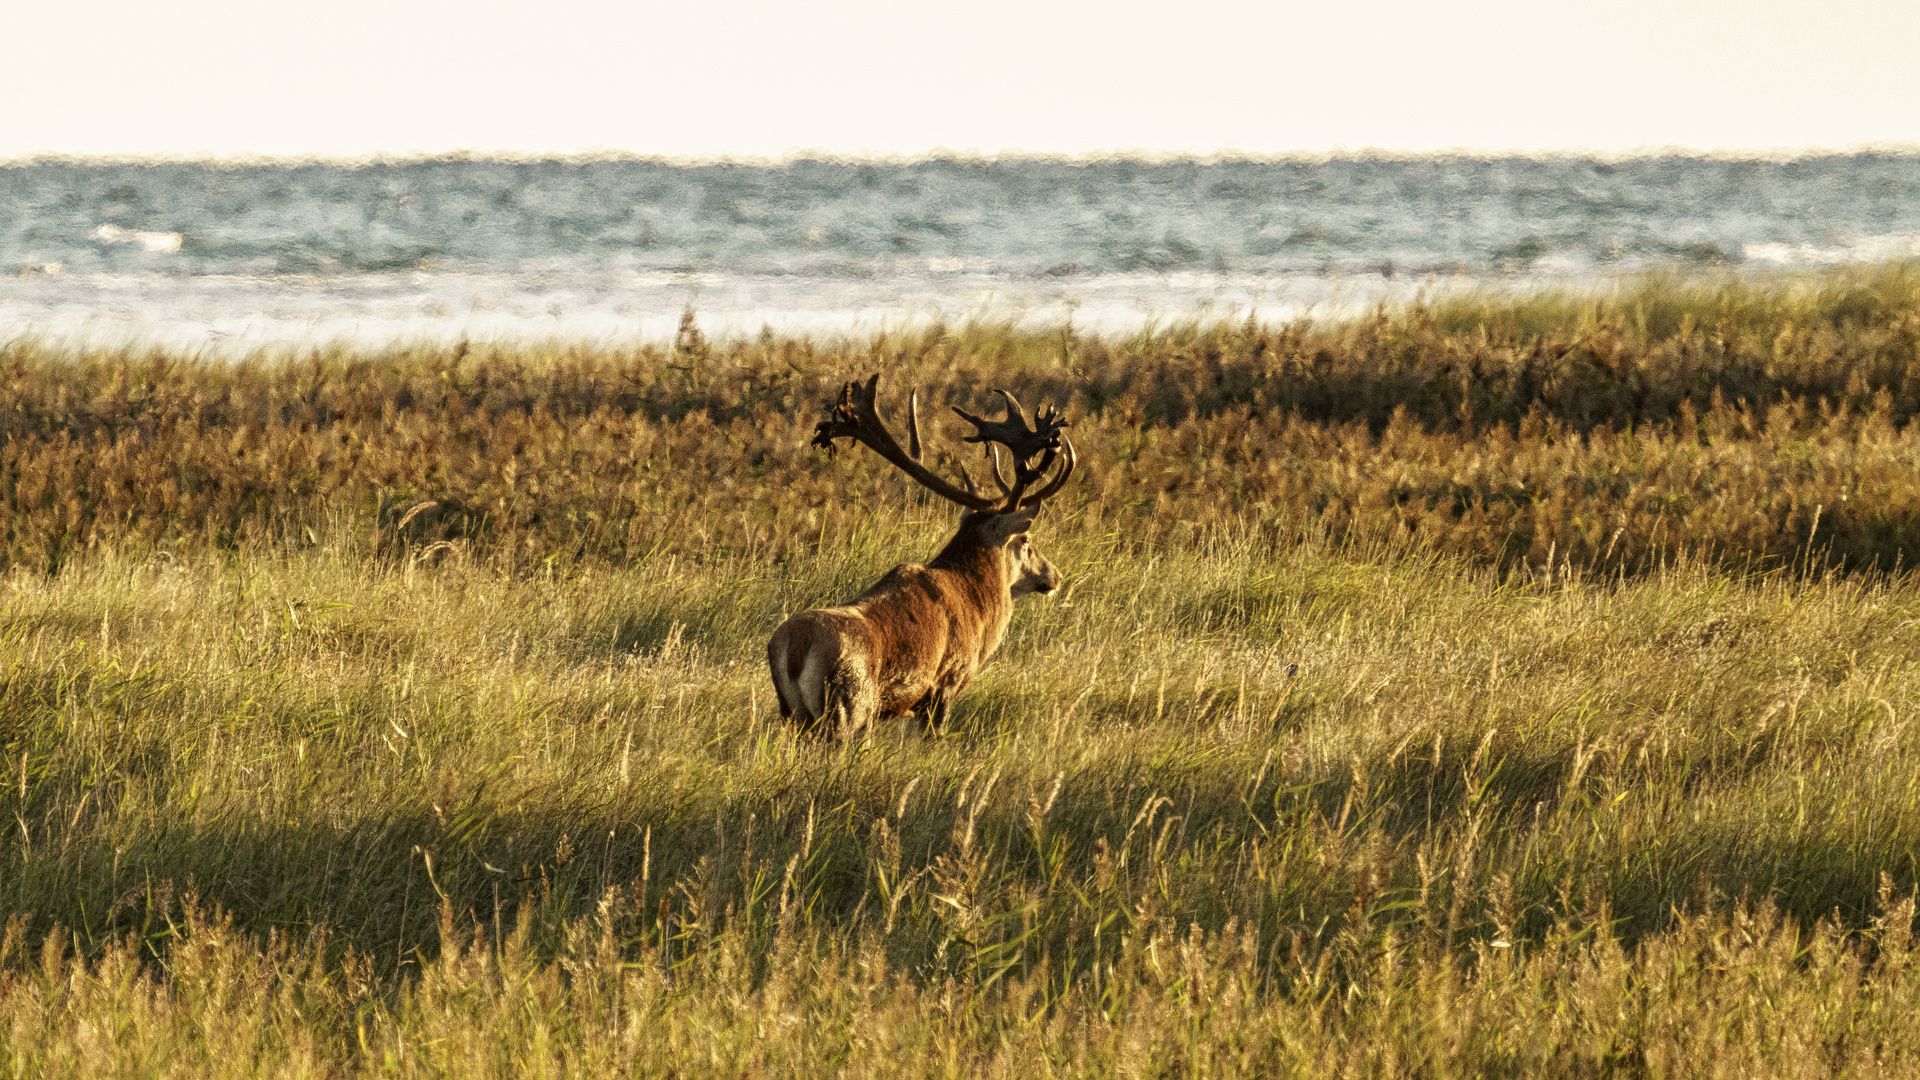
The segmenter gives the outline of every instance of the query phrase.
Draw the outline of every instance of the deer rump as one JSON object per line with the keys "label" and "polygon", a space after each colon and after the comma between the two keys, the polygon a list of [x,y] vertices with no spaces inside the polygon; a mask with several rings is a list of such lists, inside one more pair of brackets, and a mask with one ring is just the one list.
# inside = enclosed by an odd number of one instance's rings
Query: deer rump
{"label": "deer rump", "polygon": [[[1036,414],[1037,426],[1029,427],[1016,400],[1005,391],[1008,419],[994,423],[954,410],[980,430],[971,441],[986,442],[999,497],[983,496],[969,479],[962,490],[921,465],[916,396],[909,402],[910,451],[898,446],[874,409],[877,375],[865,384],[847,383],[831,417],[817,426],[814,444],[832,449],[834,438],[846,437],[868,446],[926,488],[965,508],[956,533],[928,565],[898,565],[849,604],[800,612],[779,625],[767,645],[768,661],[782,716],[807,732],[856,733],[878,721],[914,715],[928,731],[938,730],[951,702],[1002,640],[1016,597],[1056,590],[1061,577],[1026,535],[1043,502],[1060,490],[1074,469],[1075,457],[1061,417],[1051,409]],[[1001,474],[995,445],[1009,449],[1016,472],[1010,485]],[[1061,469],[1035,492],[1028,489],[1046,475],[1060,457]]]}

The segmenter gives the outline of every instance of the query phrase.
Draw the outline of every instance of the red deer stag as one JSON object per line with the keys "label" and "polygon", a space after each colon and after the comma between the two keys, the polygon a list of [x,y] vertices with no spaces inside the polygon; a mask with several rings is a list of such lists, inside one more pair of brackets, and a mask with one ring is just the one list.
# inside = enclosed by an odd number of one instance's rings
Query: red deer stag
{"label": "red deer stag", "polygon": [[[978,430],[964,441],[983,443],[1001,496],[988,498],[967,477],[964,491],[921,465],[916,391],[909,396],[909,450],[903,450],[876,414],[877,374],[864,384],[846,383],[830,418],[818,424],[812,444],[833,451],[836,438],[847,437],[870,448],[924,487],[965,508],[955,535],[927,565],[898,565],[848,605],[804,611],[782,622],[768,643],[768,657],[782,716],[808,732],[860,733],[878,721],[913,715],[928,732],[938,731],[951,703],[1002,640],[1016,597],[1057,590],[1062,578],[1029,540],[1027,532],[1042,504],[1062,489],[1075,467],[1075,455],[1061,415],[1050,407],[1037,413],[1029,426],[1016,399],[1004,390],[1007,418],[997,423],[954,410]],[[1010,450],[1016,472],[1010,485],[1002,476],[995,443]],[[1057,463],[1061,466],[1051,480],[1029,492]]]}

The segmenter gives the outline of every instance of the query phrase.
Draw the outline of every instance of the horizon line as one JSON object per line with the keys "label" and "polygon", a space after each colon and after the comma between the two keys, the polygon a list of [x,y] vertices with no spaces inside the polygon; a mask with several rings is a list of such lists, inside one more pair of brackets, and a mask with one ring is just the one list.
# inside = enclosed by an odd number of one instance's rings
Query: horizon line
{"label": "horizon line", "polygon": [[26,168],[50,165],[96,166],[183,164],[229,168],[311,166],[357,167],[441,162],[518,163],[561,163],[641,162],[680,167],[780,167],[805,163],[894,166],[947,162],[966,164],[1045,163],[1092,165],[1116,163],[1213,165],[1230,163],[1311,164],[1338,161],[1493,161],[1497,160],[1626,162],[1678,158],[1713,161],[1782,163],[1827,158],[1872,156],[1920,158],[1920,142],[1888,140],[1839,147],[1697,148],[1670,144],[1619,149],[1566,148],[1544,149],[1495,149],[1462,147],[1412,151],[1373,147],[1319,151],[1252,152],[1228,149],[1209,152],[1151,150],[1128,148],[1079,153],[1008,150],[989,152],[936,147],[922,152],[874,154],[847,153],[815,148],[797,148],[778,155],[742,154],[650,154],[614,148],[548,152],[540,151],[466,149],[348,154],[221,154],[213,153],[87,154],[48,152],[0,158],[0,168]]}

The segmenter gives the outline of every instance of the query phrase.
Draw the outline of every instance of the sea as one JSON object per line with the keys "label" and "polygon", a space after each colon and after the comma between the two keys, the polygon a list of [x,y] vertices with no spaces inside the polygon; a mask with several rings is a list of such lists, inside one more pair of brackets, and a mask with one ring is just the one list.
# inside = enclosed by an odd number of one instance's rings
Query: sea
{"label": "sea", "polygon": [[532,339],[622,343],[670,338],[687,310],[710,338],[789,333],[842,338],[969,320],[1120,335],[1191,320],[1331,318],[1458,289],[1500,293],[1543,288],[1600,288],[1644,272],[1787,271],[1920,258],[1920,153],[1864,153],[1772,159],[1701,157],[1380,157],[1232,160],[1072,160],[1033,158],[687,163],[633,158],[517,160],[467,158],[325,163],[27,161],[0,164],[0,340],[72,345],[147,343],[203,354],[243,354],[266,346],[330,342],[374,347],[399,341]]}

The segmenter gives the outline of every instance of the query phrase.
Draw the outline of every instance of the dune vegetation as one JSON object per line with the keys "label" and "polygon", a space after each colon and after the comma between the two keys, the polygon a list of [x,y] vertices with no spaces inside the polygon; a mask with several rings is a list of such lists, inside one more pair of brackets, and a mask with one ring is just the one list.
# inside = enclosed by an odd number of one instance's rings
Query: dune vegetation
{"label": "dune vegetation", "polygon": [[[0,983],[0,1075],[1590,1076],[1911,1074],[1919,1064],[1920,737],[1911,731],[1920,686],[1920,270],[1899,266],[1782,280],[1648,278],[1608,295],[1440,301],[1344,324],[1181,324],[1125,340],[950,326],[855,343],[776,339],[644,346],[413,346],[366,355],[322,348],[218,362],[132,349],[85,354],[28,341],[0,347]],[[863,450],[830,458],[805,444],[841,381],[877,370],[884,403],[983,405],[992,386],[1065,408],[1082,465],[1034,532],[1068,587],[1029,601],[938,739],[889,728],[852,744],[796,739],[773,710],[762,645],[784,614],[850,596],[896,562],[930,556],[957,517]]]}

